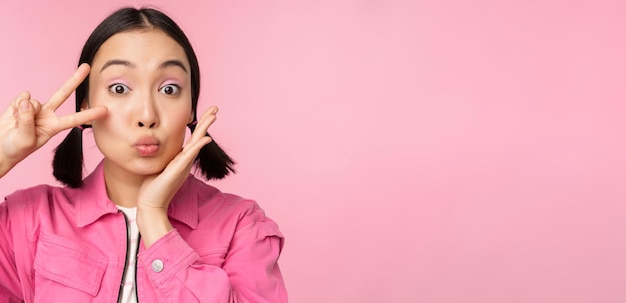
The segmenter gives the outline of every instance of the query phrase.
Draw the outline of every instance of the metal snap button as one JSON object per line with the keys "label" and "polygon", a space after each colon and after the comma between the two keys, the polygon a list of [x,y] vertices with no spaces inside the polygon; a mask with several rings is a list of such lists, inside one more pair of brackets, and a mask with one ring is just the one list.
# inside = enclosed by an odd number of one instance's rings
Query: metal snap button
{"label": "metal snap button", "polygon": [[158,273],[162,271],[164,267],[164,263],[159,259],[152,260],[151,267],[153,271]]}

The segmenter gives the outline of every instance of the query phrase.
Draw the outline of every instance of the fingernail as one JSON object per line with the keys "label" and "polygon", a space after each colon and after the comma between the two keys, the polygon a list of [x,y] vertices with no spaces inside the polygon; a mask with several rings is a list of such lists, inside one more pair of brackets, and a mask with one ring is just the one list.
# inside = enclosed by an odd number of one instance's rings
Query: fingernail
{"label": "fingernail", "polygon": [[19,110],[22,111],[28,111],[30,109],[29,104],[30,106],[29,101],[25,100],[21,100],[23,101],[20,101],[19,106]]}

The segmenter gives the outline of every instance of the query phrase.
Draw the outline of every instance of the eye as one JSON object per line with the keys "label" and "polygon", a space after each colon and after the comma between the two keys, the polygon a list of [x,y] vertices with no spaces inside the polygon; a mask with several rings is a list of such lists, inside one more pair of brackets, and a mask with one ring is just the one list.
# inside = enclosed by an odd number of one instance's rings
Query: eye
{"label": "eye", "polygon": [[109,91],[115,94],[125,94],[130,92],[130,88],[124,84],[116,83],[109,86]]}
{"label": "eye", "polygon": [[180,89],[178,85],[172,84],[167,84],[169,85],[165,85],[159,89],[159,92],[163,93],[167,95],[175,95],[179,93]]}

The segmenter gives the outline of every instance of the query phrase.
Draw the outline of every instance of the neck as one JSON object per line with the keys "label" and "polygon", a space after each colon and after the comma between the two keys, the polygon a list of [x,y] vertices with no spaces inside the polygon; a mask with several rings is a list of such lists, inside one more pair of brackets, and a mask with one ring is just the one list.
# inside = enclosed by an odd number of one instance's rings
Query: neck
{"label": "neck", "polygon": [[105,160],[104,165],[104,176],[108,198],[117,205],[125,207],[136,207],[137,205],[139,191],[143,183],[147,176],[137,175],[127,171],[121,171],[120,167],[115,167]]}

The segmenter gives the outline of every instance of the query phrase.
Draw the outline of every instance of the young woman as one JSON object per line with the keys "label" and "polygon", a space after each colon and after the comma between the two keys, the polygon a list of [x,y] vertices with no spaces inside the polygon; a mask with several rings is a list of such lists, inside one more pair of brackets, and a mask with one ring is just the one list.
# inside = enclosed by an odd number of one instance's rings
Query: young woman
{"label": "young woman", "polygon": [[[190,171],[195,164],[206,179],[222,178],[232,171],[233,162],[208,135],[207,130],[216,119],[217,108],[211,107],[197,119],[196,111],[200,86],[198,62],[188,39],[171,19],[157,10],[124,8],[107,17],[93,32],[84,46],[77,71],[45,104],[32,100],[27,92],[20,93],[0,117],[0,177],[62,130],[72,128],[67,138],[57,147],[53,165],[55,177],[68,186],[58,187],[43,185],[12,193],[0,206],[0,302],[287,302],[286,292],[277,262],[283,243],[283,238],[276,224],[268,218],[254,201],[223,193],[190,175]],[[89,176],[82,178],[82,128],[92,128],[95,141],[104,158]],[[60,117],[54,111],[76,90],[76,113]],[[191,137],[184,143],[187,126],[193,131]]]}

